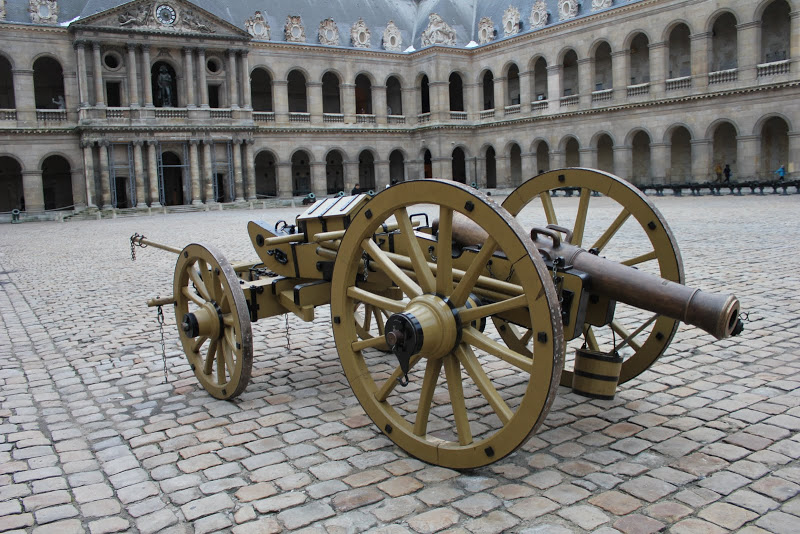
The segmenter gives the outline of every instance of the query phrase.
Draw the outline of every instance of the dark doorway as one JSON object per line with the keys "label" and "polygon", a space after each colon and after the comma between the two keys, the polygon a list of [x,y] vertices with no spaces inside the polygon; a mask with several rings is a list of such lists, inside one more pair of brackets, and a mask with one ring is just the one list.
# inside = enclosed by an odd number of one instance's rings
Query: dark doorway
{"label": "dark doorway", "polygon": [[356,114],[372,114],[372,100],[371,83],[368,77],[364,74],[360,74],[356,78],[355,96]]}
{"label": "dark doorway", "polygon": [[257,198],[265,198],[277,196],[277,179],[275,162],[275,158],[270,152],[262,151],[256,156],[255,163],[256,187],[256,194]]}
{"label": "dark doorway", "polygon": [[20,164],[14,159],[8,156],[0,157],[0,212],[8,212],[14,209],[24,210],[25,205],[23,183]]}
{"label": "dark doorway", "polygon": [[270,74],[264,68],[255,68],[251,74],[251,100],[254,111],[269,112],[273,112],[272,82]]}
{"label": "dark doorway", "polygon": [[305,195],[311,192],[311,183],[310,160],[308,154],[304,151],[299,151],[292,156],[292,184],[294,196]]}
{"label": "dark doorway", "polygon": [[328,155],[326,159],[326,174],[327,194],[334,194],[345,190],[344,181],[344,170],[342,153],[337,150],[333,150]]}
{"label": "dark doorway", "polygon": [[307,100],[306,79],[302,72],[295,70],[289,73],[287,80],[288,102],[290,112],[307,112]]}
{"label": "dark doorway", "polygon": [[405,181],[405,177],[404,158],[403,153],[399,150],[395,150],[391,152],[389,159],[390,175],[390,184],[393,184]]}
{"label": "dark doorway", "polygon": [[372,153],[368,150],[363,150],[359,156],[359,184],[362,191],[375,190],[375,180],[374,157]]}
{"label": "dark doorway", "polygon": [[34,75],[33,73],[35,104],[37,109],[61,109],[65,108],[64,101],[63,73],[62,68],[58,61],[48,57],[43,57],[36,60],[33,65]]}
{"label": "dark doorway", "polygon": [[15,109],[15,97],[13,83],[13,75],[10,62],[4,57],[0,55],[0,109]]}
{"label": "dark doorway", "polygon": [[163,180],[162,184],[164,201],[164,206],[180,205],[184,204],[183,183],[183,168],[179,156],[172,152],[164,152],[162,155],[162,167],[161,171]]}
{"label": "dark doorway", "polygon": [[151,69],[151,82],[153,98],[155,107],[177,107],[179,103],[178,97],[177,78],[175,71],[172,66],[162,60],[154,64]]}
{"label": "dark doorway", "polygon": [[463,88],[463,82],[461,76],[457,73],[452,73],[449,78],[449,89],[450,111],[464,111]]}
{"label": "dark doorway", "polygon": [[451,164],[452,178],[455,182],[466,183],[466,169],[465,154],[462,148],[456,147],[452,153],[452,160]]}
{"label": "dark doorway", "polygon": [[432,158],[430,150],[425,150],[423,157],[424,171],[424,178],[433,178],[432,165]]}
{"label": "dark doorway", "polygon": [[44,198],[45,210],[50,210],[71,209],[73,204],[72,193],[71,169],[67,160],[61,156],[50,156],[42,163],[42,178]]}
{"label": "dark doorway", "polygon": [[486,166],[486,188],[493,188],[497,187],[496,178],[496,155],[495,151],[493,147],[489,147],[486,152],[485,164]]}
{"label": "dark doorway", "polygon": [[428,78],[425,74],[421,80],[420,85],[421,107],[421,113],[430,113],[430,103],[429,86],[429,82]]}

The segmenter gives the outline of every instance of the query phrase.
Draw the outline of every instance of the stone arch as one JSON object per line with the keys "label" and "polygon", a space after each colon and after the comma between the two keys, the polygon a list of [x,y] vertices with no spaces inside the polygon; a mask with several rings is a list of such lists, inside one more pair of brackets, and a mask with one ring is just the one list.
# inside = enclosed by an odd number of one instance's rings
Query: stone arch
{"label": "stone arch", "polygon": [[677,21],[670,25],[664,40],[667,44],[667,79],[691,76],[691,27],[687,22],[681,21]]}
{"label": "stone arch", "polygon": [[390,186],[406,180],[406,161],[408,160],[407,155],[404,149],[399,147],[392,150],[389,155],[389,180]]}
{"label": "stone arch", "polygon": [[614,166],[614,137],[608,132],[603,131],[596,134],[591,141],[591,145],[596,152],[596,168],[603,171],[613,174],[615,169]]}
{"label": "stone arch", "polygon": [[482,90],[482,110],[488,110],[495,109],[494,75],[491,69],[486,68],[481,71],[478,82],[481,86]]}
{"label": "stone arch", "polygon": [[638,185],[649,183],[652,174],[651,163],[651,148],[653,137],[645,128],[638,128],[633,130],[629,133],[630,145],[632,147],[631,168],[631,182]]}
{"label": "stone arch", "polygon": [[254,163],[255,169],[255,178],[256,198],[265,198],[276,197],[278,193],[277,164],[279,160],[276,153],[269,149],[264,148],[258,151],[255,157]]}
{"label": "stone arch", "polygon": [[593,75],[594,83],[592,90],[604,90],[613,88],[613,70],[612,55],[613,51],[608,40],[604,39],[598,39],[590,48],[590,57],[594,57],[594,71]]}
{"label": "stone arch", "polygon": [[324,72],[321,77],[322,91],[322,107],[323,113],[339,114],[342,112],[341,99],[341,83],[342,77],[337,71],[330,69]]}
{"label": "stone arch", "polygon": [[48,54],[42,54],[33,61],[33,74],[34,96],[36,109],[66,109],[63,73],[63,68],[60,61],[56,58]]}
{"label": "stone arch", "polygon": [[690,35],[693,33],[692,24],[686,19],[681,18],[679,19],[675,19],[669,22],[665,27],[661,34],[660,38],[662,42],[667,42],[672,31],[678,26],[683,25],[687,27]]}
{"label": "stone arch", "polygon": [[650,59],[649,46],[651,41],[647,33],[643,31],[638,31],[630,36],[628,48],[630,56],[629,69],[630,84],[635,85],[650,82]]}
{"label": "stone arch", "polygon": [[306,195],[312,191],[311,174],[311,164],[313,160],[313,152],[304,148],[298,148],[292,152],[290,159],[291,163],[292,187],[292,192],[293,196]]}
{"label": "stone arch", "polygon": [[463,85],[464,75],[460,72],[456,70],[451,72],[448,78],[449,102],[449,107],[450,111],[465,111],[465,103]]}
{"label": "stone arch", "polygon": [[760,125],[759,133],[761,141],[758,173],[761,179],[771,180],[775,178],[774,171],[782,165],[789,169],[790,156],[789,149],[789,133],[791,129],[791,123],[782,116],[777,114],[773,114],[758,121]]}
{"label": "stone arch", "polygon": [[0,212],[7,212],[17,209],[25,211],[25,203],[22,173],[24,169],[22,163],[16,156],[8,154],[0,154]]}
{"label": "stone arch", "polygon": [[370,115],[373,113],[372,92],[372,88],[374,84],[372,76],[367,73],[361,72],[355,76],[354,80],[355,82],[355,106],[356,114],[365,114]]}
{"label": "stone arch", "polygon": [[254,112],[270,112],[274,111],[273,96],[273,78],[269,68],[262,66],[258,66],[250,70],[251,90],[251,101]]}
{"label": "stone arch", "polygon": [[287,84],[288,106],[289,112],[308,113],[308,107],[307,86],[309,78],[304,69],[294,68],[287,73]]}
{"label": "stone arch", "polygon": [[327,151],[324,158],[325,162],[326,182],[326,190],[328,194],[335,194],[341,191],[346,191],[345,180],[345,168],[344,163],[347,159],[347,155],[345,151],[337,146]]}
{"label": "stone arch", "polygon": [[666,175],[670,183],[684,183],[692,181],[692,147],[691,142],[694,138],[691,128],[687,125],[682,123],[678,123],[670,126],[665,132],[663,142],[669,145],[670,149],[669,158],[670,163],[668,171]]}
{"label": "stone arch", "polygon": [[451,179],[454,181],[466,184],[467,182],[467,155],[462,145],[458,145],[453,148],[451,152]]}
{"label": "stone arch", "polygon": [[433,173],[432,162],[433,156],[431,151],[429,148],[423,147],[420,152],[420,158],[423,163],[423,178],[433,178]]}
{"label": "stone arch", "polygon": [[791,41],[791,6],[784,0],[773,0],[771,3],[765,4],[758,19],[761,24],[761,36],[759,62],[767,63],[786,60],[790,59],[791,53],[790,47]]}
{"label": "stone arch", "polygon": [[402,77],[396,74],[391,74],[385,79],[386,93],[386,97],[387,115],[404,115],[402,94],[403,82]]}
{"label": "stone arch", "polygon": [[416,84],[419,88],[420,96],[420,113],[430,113],[431,110],[430,105],[430,85],[429,78],[426,73],[421,73]]}
{"label": "stone arch", "polygon": [[738,32],[736,27],[739,19],[731,9],[722,9],[717,11],[709,17],[707,31],[711,33],[711,44],[709,54],[709,72],[738,68]]}
{"label": "stone arch", "polygon": [[364,148],[358,152],[358,183],[362,191],[376,190],[376,179],[375,168],[376,152],[371,148]]}
{"label": "stone arch", "polygon": [[532,74],[530,77],[530,84],[531,94],[534,101],[548,100],[548,75],[547,71],[548,63],[546,59],[543,55],[537,55],[531,60],[530,71]]}
{"label": "stone arch", "polygon": [[480,153],[483,155],[484,161],[484,185],[488,188],[493,188],[497,187],[497,162],[496,160],[497,156],[496,151],[491,144],[487,144],[481,147]]}
{"label": "stone arch", "polygon": [[16,103],[13,71],[14,69],[14,63],[12,59],[4,54],[0,53],[0,109],[16,109]]}
{"label": "stone arch", "polygon": [[778,3],[782,2],[786,4],[790,11],[797,9],[797,6],[793,5],[793,2],[786,0],[760,0],[759,2],[755,3],[753,12],[749,20],[758,20],[762,19],[765,10],[770,7],[774,3]]}
{"label": "stone arch", "polygon": [[580,153],[581,145],[579,139],[574,135],[567,135],[562,138],[559,144],[559,149],[563,155],[564,167],[580,167]]}
{"label": "stone arch", "polygon": [[563,54],[559,63],[562,67],[561,71],[562,87],[562,92],[563,96],[568,96],[580,94],[580,84],[578,62],[579,59],[575,48],[568,48]]}
{"label": "stone arch", "polygon": [[509,162],[508,166],[509,176],[509,184],[515,187],[522,183],[522,153],[521,146],[515,141],[511,141],[506,146],[506,155],[507,153]]}
{"label": "stone arch", "polygon": [[504,70],[504,74],[506,78],[505,87],[506,85],[506,101],[507,105],[520,105],[520,70],[517,64],[513,61],[508,63]]}
{"label": "stone arch", "polygon": [[548,141],[543,138],[536,138],[531,145],[531,152],[535,153],[536,171],[536,175],[550,170],[550,146]]}

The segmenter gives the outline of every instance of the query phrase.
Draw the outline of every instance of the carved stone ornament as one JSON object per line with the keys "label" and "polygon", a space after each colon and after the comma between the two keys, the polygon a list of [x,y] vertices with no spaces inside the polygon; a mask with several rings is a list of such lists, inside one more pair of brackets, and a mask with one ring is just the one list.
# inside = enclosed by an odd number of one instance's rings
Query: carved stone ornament
{"label": "carved stone ornament", "polygon": [[301,16],[297,15],[295,16],[288,16],[285,26],[284,31],[286,41],[293,42],[306,42],[306,36],[304,27],[302,23]]}
{"label": "carved stone ornament", "polygon": [[436,13],[429,14],[429,24],[422,34],[421,41],[423,46],[442,45],[455,46],[456,42],[456,32],[443,20],[441,16]]}
{"label": "carved stone ornament", "polygon": [[592,0],[592,11],[595,11],[603,9],[609,8],[613,5],[613,0]]}
{"label": "carved stone ornament", "polygon": [[5,4],[5,0],[0,0],[0,20],[5,20],[6,14]]}
{"label": "carved stone ornament", "polygon": [[361,48],[370,48],[370,42],[371,34],[369,29],[363,19],[359,17],[359,20],[351,27],[350,32],[351,41],[354,47]]}
{"label": "carved stone ornament", "polygon": [[478,31],[479,40],[480,44],[485,44],[493,40],[495,36],[494,24],[489,17],[482,17],[479,22]]}
{"label": "carved stone ornament", "polygon": [[505,11],[503,17],[503,26],[504,36],[510,36],[519,33],[520,29],[520,22],[521,18],[520,11],[515,7],[510,5]]}
{"label": "carved stone ornament", "polygon": [[383,34],[383,46],[385,50],[394,51],[398,52],[402,50],[402,37],[399,29],[392,20],[390,20]]}
{"label": "carved stone ornament", "polygon": [[143,3],[131,7],[121,13],[118,17],[119,25],[123,27],[134,27],[151,25],[153,12],[154,3]]}
{"label": "carved stone ornament", "polygon": [[210,22],[196,13],[192,9],[186,8],[182,8],[180,15],[180,26],[184,29],[195,32],[208,33],[215,33],[215,30]]}
{"label": "carved stone ornament", "polygon": [[30,0],[29,7],[31,22],[42,24],[53,24],[57,23],[58,15],[58,6],[56,0]]}
{"label": "carved stone ornament", "polygon": [[546,4],[543,0],[539,0],[533,5],[529,21],[532,29],[542,28],[547,24],[549,15]]}
{"label": "carved stone ornament", "polygon": [[331,18],[323,20],[320,24],[318,33],[319,43],[326,45],[339,45],[339,31],[335,21]]}
{"label": "carved stone ornament", "polygon": [[254,15],[245,20],[245,28],[248,33],[255,38],[261,40],[269,40],[271,36],[270,28],[261,11],[255,11]]}
{"label": "carved stone ornament", "polygon": [[559,12],[559,20],[566,20],[571,19],[577,16],[578,12],[578,4],[577,0],[559,0],[558,8]]}

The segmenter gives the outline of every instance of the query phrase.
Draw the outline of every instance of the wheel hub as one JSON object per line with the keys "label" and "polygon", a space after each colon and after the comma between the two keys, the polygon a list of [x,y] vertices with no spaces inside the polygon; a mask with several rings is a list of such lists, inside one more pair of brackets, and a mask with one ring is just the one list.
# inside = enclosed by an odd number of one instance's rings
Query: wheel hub
{"label": "wheel hub", "polygon": [[406,378],[409,371],[411,357],[418,354],[430,359],[440,358],[450,353],[460,339],[461,325],[457,313],[446,300],[433,295],[423,295],[413,299],[403,312],[394,314],[387,319],[385,326],[385,339],[390,349],[395,355]]}
{"label": "wheel hub", "polygon": [[212,301],[206,303],[199,309],[194,312],[189,312],[184,315],[181,322],[181,329],[187,337],[194,338],[200,336],[207,337],[213,339],[219,338],[224,329],[222,311],[216,302]]}

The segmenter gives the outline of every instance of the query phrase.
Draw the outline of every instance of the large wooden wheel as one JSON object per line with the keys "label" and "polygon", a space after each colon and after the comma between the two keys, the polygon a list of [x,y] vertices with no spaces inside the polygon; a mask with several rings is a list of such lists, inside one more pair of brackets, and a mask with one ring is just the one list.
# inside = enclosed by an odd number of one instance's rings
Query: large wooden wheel
{"label": "large wooden wheel", "polygon": [[253,354],[251,325],[245,298],[239,284],[239,280],[229,262],[212,245],[190,244],[181,251],[176,265],[174,279],[174,292],[176,320],[183,349],[196,376],[204,388],[213,396],[220,399],[230,399],[242,393],[250,380]]}
{"label": "large wooden wheel", "polygon": [[[572,228],[572,243],[587,249],[597,249],[601,256],[650,272],[671,281],[684,283],[684,273],[680,253],[672,232],[656,207],[635,187],[614,175],[590,169],[570,168],[547,172],[523,183],[502,204],[514,216],[532,217],[538,209],[547,222]],[[617,303],[614,322],[609,326],[599,328],[584,324],[583,334],[576,344],[607,353],[616,348],[624,358],[620,379],[620,383],[630,380],[645,371],[666,349],[676,332],[679,321]],[[530,332],[506,323],[498,324],[498,328],[509,344],[522,351],[530,344]],[[560,188],[578,188],[578,194],[571,198],[555,198]],[[573,380],[569,361],[561,379],[562,385],[570,386]]]}
{"label": "large wooden wheel", "polygon": [[[541,425],[554,398],[563,362],[563,335],[551,278],[529,237],[509,214],[484,195],[455,182],[422,180],[401,183],[377,194],[353,220],[339,247],[332,282],[331,309],[334,337],[344,371],[360,404],[383,432],[408,453],[427,462],[453,468],[472,468],[488,464],[513,452]],[[532,353],[523,354],[507,346],[490,324],[481,332],[482,320],[498,313],[523,313],[536,332]],[[454,252],[452,244],[453,212],[460,212],[492,235],[480,248]],[[353,313],[359,302],[373,307],[373,318],[389,316],[383,328],[384,336],[361,339],[361,315]],[[439,218],[438,237],[414,231],[409,214],[423,211]],[[381,275],[390,286],[397,286],[402,298],[386,298],[373,288]],[[385,225],[397,224],[399,229],[390,239],[372,238]],[[486,266],[492,262],[496,274],[504,264],[509,275],[497,280]],[[376,350],[385,344],[393,349],[388,353]],[[407,376],[402,366],[403,360],[408,367]]]}

